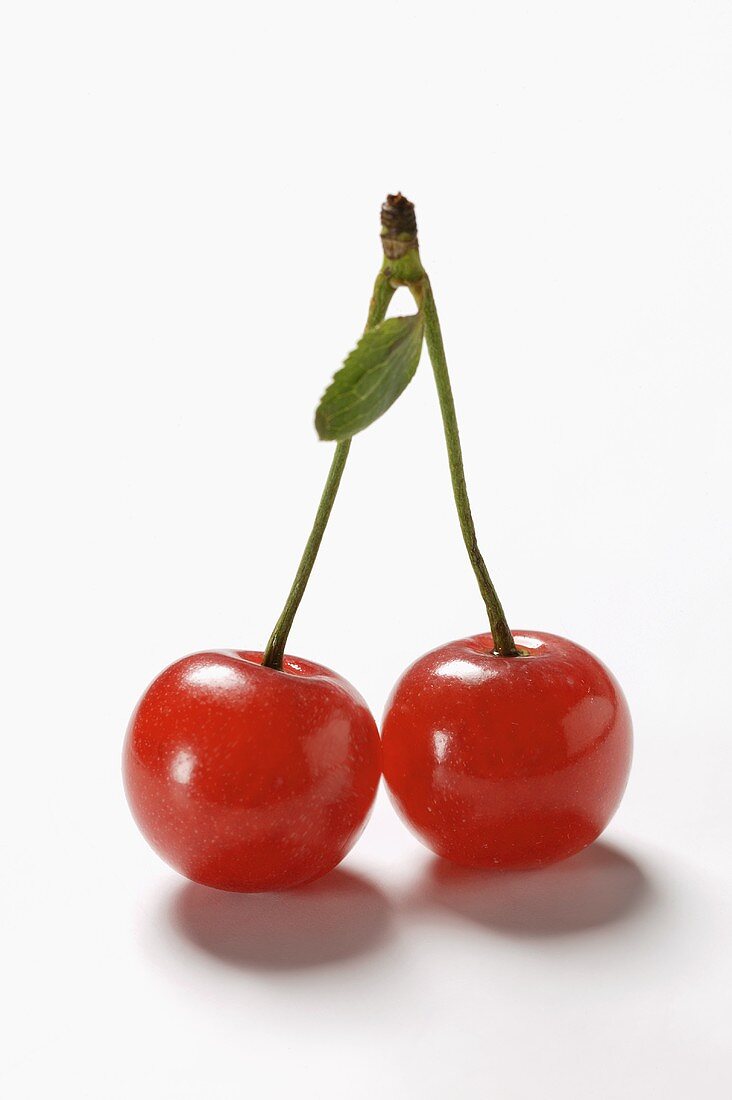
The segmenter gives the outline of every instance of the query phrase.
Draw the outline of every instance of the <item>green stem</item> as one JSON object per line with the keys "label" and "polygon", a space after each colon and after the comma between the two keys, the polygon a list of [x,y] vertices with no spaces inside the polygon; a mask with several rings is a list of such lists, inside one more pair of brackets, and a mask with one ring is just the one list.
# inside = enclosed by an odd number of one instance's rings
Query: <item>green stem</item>
{"label": "green stem", "polygon": [[342,477],[350,448],[351,439],[339,443],[336,447],[314,522],[293,583],[282,612],[270,637],[263,655],[262,664],[271,668],[281,670],[288,636],[314,565]]}
{"label": "green stem", "polygon": [[425,338],[432,365],[442,417],[454,497],[464,542],[488,613],[495,653],[502,656],[517,656],[517,650],[499,598],[478,545],[476,532],[467,490],[456,412],[438,315],[428,277],[424,274],[419,282],[409,286],[418,305],[422,309],[425,327]]}
{"label": "green stem", "polygon": [[455,406],[437,311],[428,277],[422,265],[419,253],[416,218],[413,204],[400,194],[387,196],[381,212],[384,255],[384,272],[390,276],[393,285],[403,285],[409,288],[423,316],[425,328],[425,338],[433,369],[444,428],[454,497],[463,538],[488,613],[495,654],[508,657],[518,656],[517,650],[500,601],[479,548],[468,496]]}
{"label": "green stem", "polygon": [[[293,622],[308,583],[336,497],[352,441],[348,439],[337,444],[310,535],[307,542],[283,610],[272,632],[263,655],[262,664],[273,669],[282,670],[286,644]],[[384,318],[395,290],[384,272],[380,272],[375,283],[366,324],[366,330],[381,322]]]}

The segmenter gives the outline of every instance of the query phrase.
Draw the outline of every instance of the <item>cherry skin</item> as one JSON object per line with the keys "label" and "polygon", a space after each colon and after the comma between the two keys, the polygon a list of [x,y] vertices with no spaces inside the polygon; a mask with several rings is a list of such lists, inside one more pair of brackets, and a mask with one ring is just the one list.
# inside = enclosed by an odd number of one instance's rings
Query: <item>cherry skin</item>
{"label": "cherry skin", "polygon": [[227,890],[247,892],[277,890],[309,882],[335,868],[356,841],[371,809],[380,776],[380,741],[375,722],[363,699],[347,681],[321,665],[285,656],[282,672],[262,665],[260,653],[223,650],[195,653],[170,666],[150,684],[132,715],[124,744],[123,769],[127,798],[138,825],[151,846],[174,868],[198,883]]}
{"label": "cherry skin", "polygon": [[474,868],[534,868],[563,859],[582,850],[599,836],[616,810],[626,785],[632,754],[632,725],[627,705],[617,681],[597,658],[571,641],[548,633],[520,632],[514,636],[520,656],[495,656],[490,633],[451,642],[423,656],[402,675],[388,702],[383,727],[384,776],[396,806],[420,839],[438,855]]}

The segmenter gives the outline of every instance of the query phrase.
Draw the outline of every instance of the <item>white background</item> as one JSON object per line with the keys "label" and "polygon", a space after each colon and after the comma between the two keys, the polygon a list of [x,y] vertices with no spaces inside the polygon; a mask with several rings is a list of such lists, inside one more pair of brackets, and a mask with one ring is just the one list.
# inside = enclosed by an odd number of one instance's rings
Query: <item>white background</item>
{"label": "white background", "polygon": [[[0,1089],[6,1098],[441,1098],[725,1097],[729,1095],[730,763],[729,423],[732,279],[732,10],[726,2],[505,3],[35,3],[9,1],[0,16],[3,538],[2,985],[6,1006]],[[514,626],[562,632],[599,653],[624,684],[636,722],[636,761],[626,799],[601,844],[557,869],[492,881],[444,874],[398,821],[382,791],[366,835],[338,872],[306,892],[236,898],[190,887],[148,850],[125,808],[118,767],[123,729],[138,694],[164,665],[197,648],[263,646],[290,583],[332,454],[311,428],[316,399],[360,332],[380,254],[377,211],[386,192],[399,189],[415,200],[451,364],[473,502],[483,548]],[[485,626],[454,516],[432,380],[427,360],[395,409],[356,442],[324,548],[291,638],[291,651],[333,666],[359,686],[378,716],[396,675],[422,651]]]}

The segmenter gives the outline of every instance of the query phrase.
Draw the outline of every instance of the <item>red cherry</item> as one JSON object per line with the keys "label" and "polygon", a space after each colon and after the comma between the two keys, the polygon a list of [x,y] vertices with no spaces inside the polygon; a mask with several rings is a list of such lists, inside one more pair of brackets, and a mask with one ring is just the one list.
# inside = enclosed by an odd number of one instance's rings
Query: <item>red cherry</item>
{"label": "red cherry", "polygon": [[375,722],[363,699],[345,679],[315,663],[286,656],[282,672],[262,665],[260,653],[222,650],[193,654],[168,667],[147,689],[130,720],[124,748],[123,765],[126,792],[134,817],[147,841],[170,864],[193,881],[222,889],[240,891],[275,890],[298,885],[324,875],[340,862],[361,833],[374,798],[380,774],[380,742]]}
{"label": "red cherry", "polygon": [[388,701],[383,728],[384,776],[397,807],[425,844],[438,854],[457,863],[480,868],[531,868],[561,860],[583,849],[599,836],[617,808],[626,784],[632,753],[632,725],[626,701],[614,677],[592,654],[569,640],[549,634],[520,632],[514,636],[520,656],[495,656],[490,633],[449,643],[423,656],[404,673]]}

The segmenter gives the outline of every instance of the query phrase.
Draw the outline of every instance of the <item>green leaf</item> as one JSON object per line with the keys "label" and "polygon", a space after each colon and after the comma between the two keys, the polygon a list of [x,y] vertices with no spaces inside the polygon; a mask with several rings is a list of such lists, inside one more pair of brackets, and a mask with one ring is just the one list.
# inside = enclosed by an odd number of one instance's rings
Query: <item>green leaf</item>
{"label": "green leaf", "polygon": [[387,319],[365,333],[354,350],[348,357],[322,398],[315,417],[316,428],[320,439],[342,441],[365,429],[385,412],[399,397],[415,374],[420,358],[424,327],[421,313]]}

